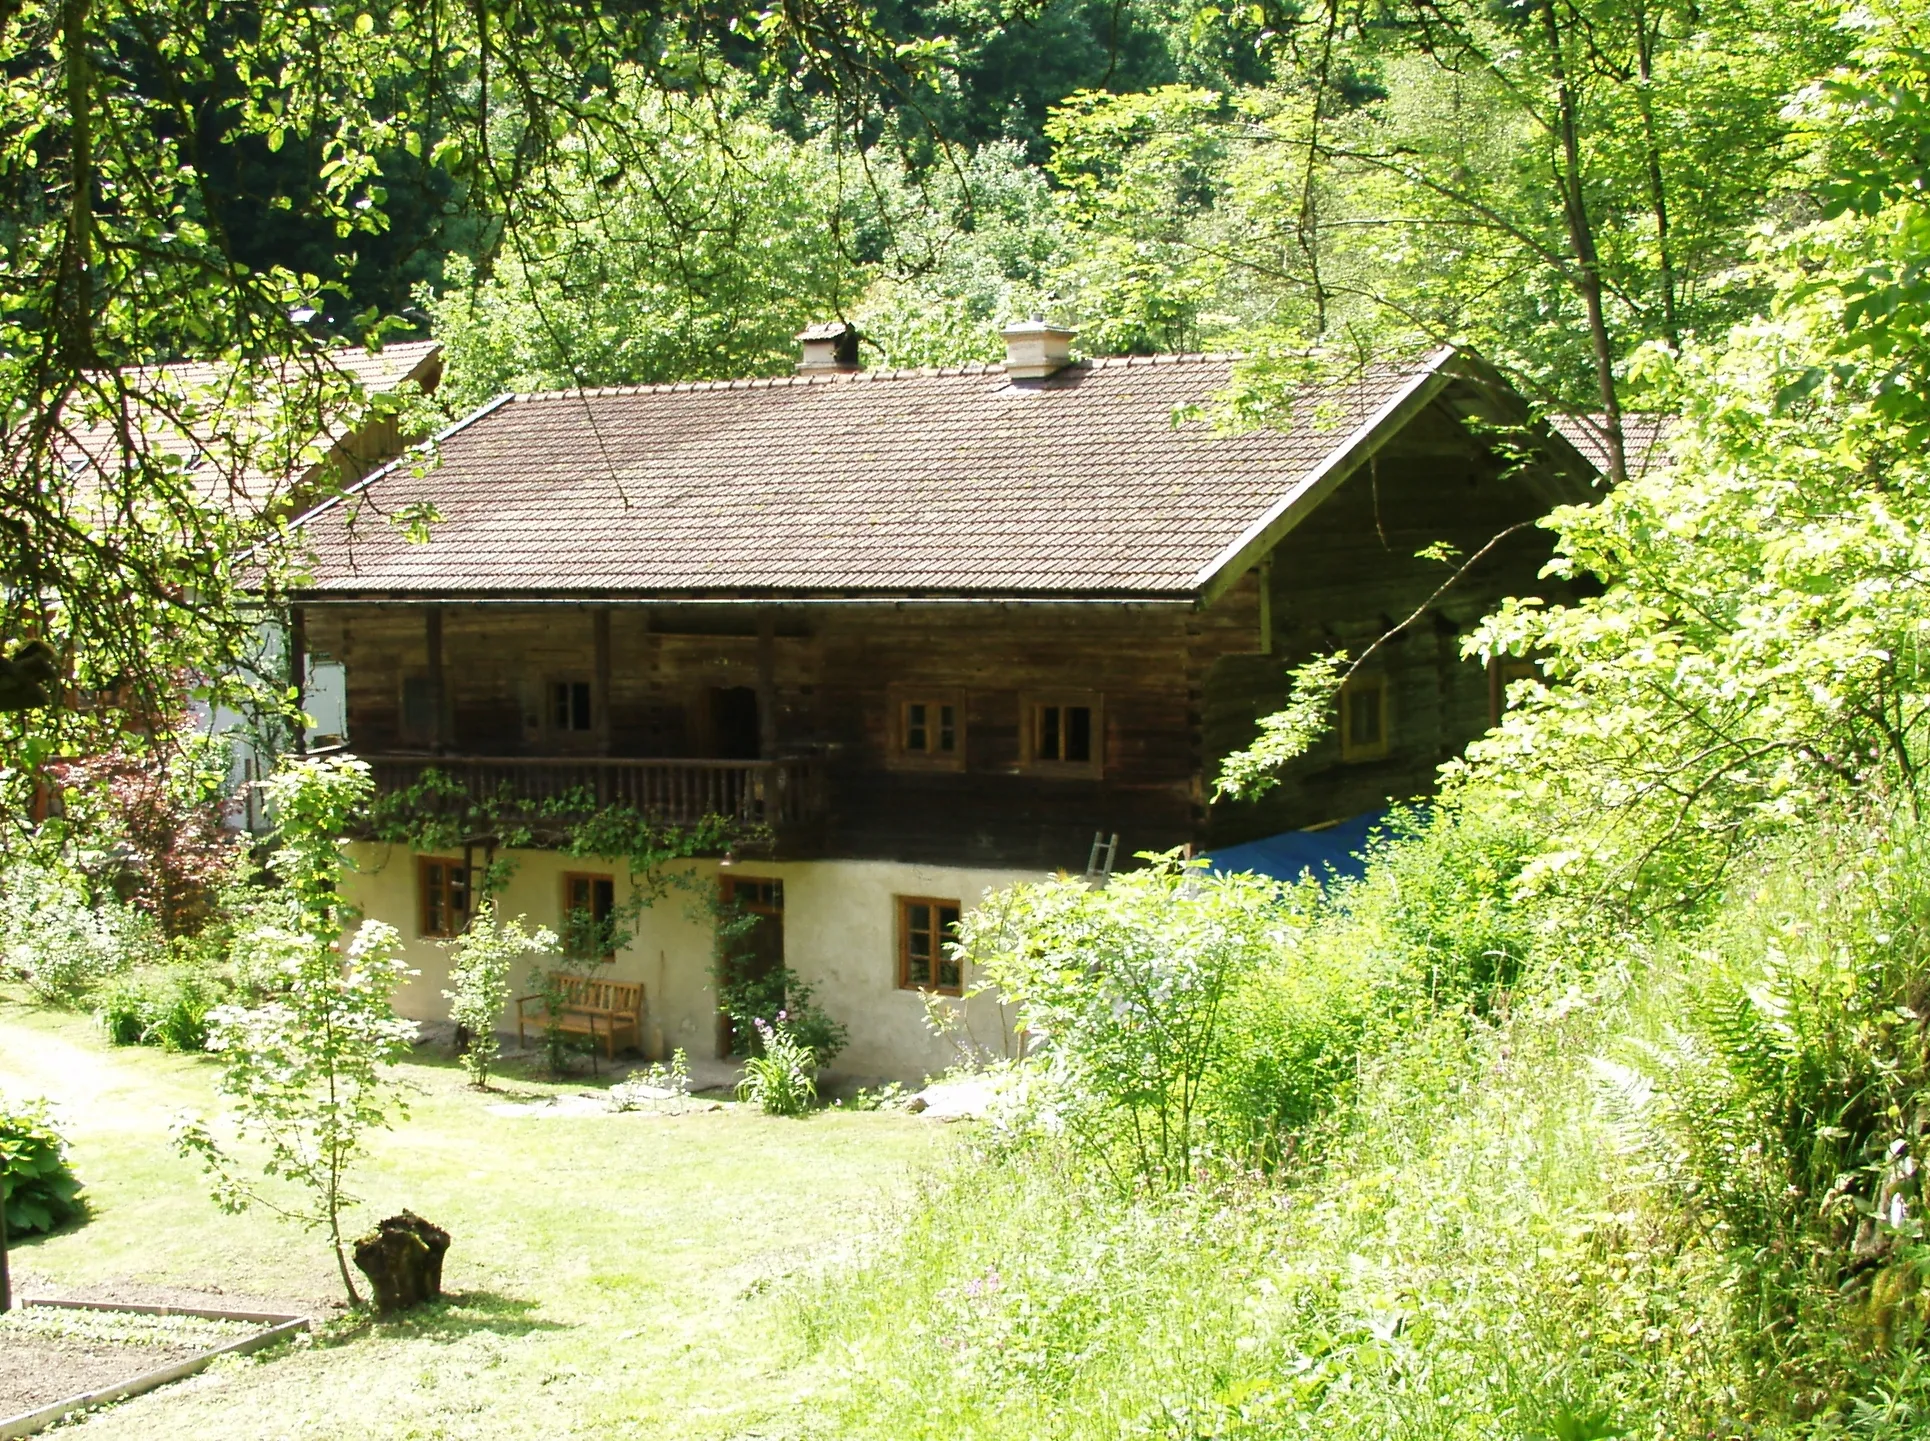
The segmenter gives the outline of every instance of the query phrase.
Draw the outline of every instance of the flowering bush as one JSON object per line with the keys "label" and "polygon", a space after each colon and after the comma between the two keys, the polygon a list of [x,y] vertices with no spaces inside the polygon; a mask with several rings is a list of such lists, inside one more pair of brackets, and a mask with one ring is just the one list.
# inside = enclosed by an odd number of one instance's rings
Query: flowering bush
{"label": "flowering bush", "polygon": [[148,917],[107,897],[91,903],[78,877],[53,867],[22,861],[9,867],[0,888],[0,968],[24,981],[39,999],[52,1004],[75,1004],[106,980],[159,954],[158,938]]}
{"label": "flowering bush", "polygon": [[738,1099],[758,1105],[769,1116],[799,1116],[817,1104],[816,1076],[817,1062],[812,1049],[793,1034],[781,1011],[776,1024],[759,1020],[755,1022],[761,1044],[761,1054],[748,1058],[737,1091]]}

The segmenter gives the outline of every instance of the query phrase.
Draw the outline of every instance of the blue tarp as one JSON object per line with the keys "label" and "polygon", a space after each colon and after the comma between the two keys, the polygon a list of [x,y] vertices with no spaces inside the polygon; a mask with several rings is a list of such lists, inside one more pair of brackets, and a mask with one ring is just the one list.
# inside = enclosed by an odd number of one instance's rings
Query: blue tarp
{"label": "blue tarp", "polygon": [[1364,854],[1370,832],[1385,819],[1387,811],[1380,810],[1352,817],[1322,829],[1289,831],[1248,843],[1217,849],[1207,854],[1215,874],[1249,872],[1297,883],[1307,871],[1323,883],[1331,879],[1359,877],[1365,870]]}

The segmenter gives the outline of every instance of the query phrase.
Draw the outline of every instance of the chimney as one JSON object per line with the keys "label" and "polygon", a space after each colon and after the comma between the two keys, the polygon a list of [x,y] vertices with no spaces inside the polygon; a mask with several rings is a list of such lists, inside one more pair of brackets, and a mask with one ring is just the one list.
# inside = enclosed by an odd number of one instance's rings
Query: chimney
{"label": "chimney", "polygon": [[841,321],[814,323],[798,333],[796,338],[802,345],[801,357],[796,369],[801,374],[853,372],[860,368],[858,358],[859,333],[853,326]]}
{"label": "chimney", "polygon": [[1007,348],[1004,370],[1012,379],[1041,379],[1050,376],[1070,363],[1070,345],[1078,331],[1051,325],[1038,315],[1029,320],[1008,327],[1002,332]]}

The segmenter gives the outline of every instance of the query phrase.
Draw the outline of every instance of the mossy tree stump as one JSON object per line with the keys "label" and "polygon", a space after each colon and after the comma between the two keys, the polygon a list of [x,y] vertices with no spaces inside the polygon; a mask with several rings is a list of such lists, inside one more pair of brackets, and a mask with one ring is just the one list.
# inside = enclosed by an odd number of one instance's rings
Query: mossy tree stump
{"label": "mossy tree stump", "polygon": [[356,1241],[353,1254],[355,1265],[369,1278],[379,1314],[389,1315],[439,1298],[442,1262],[450,1243],[449,1233],[407,1210],[380,1222],[375,1229]]}

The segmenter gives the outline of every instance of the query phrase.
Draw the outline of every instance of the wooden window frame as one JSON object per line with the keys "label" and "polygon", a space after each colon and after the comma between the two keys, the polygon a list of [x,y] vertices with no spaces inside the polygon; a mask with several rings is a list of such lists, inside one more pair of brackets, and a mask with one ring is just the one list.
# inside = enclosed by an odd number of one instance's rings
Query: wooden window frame
{"label": "wooden window frame", "polygon": [[[544,676],[539,697],[541,728],[546,735],[587,741],[596,735],[598,728],[598,710],[600,699],[594,679],[578,673],[558,673]],[[582,686],[586,689],[588,702],[584,726],[558,726],[555,721],[553,703],[555,688],[561,685]],[[574,696],[571,696],[572,718],[574,718]]]}
{"label": "wooden window frame", "polygon": [[[1070,778],[1097,779],[1104,774],[1106,739],[1106,721],[1103,695],[1093,691],[1054,691],[1023,694],[1020,699],[1020,723],[1021,767],[1029,774]],[[1084,761],[1068,761],[1040,755],[1041,712],[1048,707],[1084,707],[1090,711],[1090,757]]]}
{"label": "wooden window frame", "polygon": [[[963,995],[964,962],[958,961],[958,983],[949,986],[941,983],[938,970],[942,959],[943,931],[942,911],[948,908],[954,912],[953,931],[963,916],[963,907],[958,899],[900,895],[894,897],[896,921],[897,983],[899,989],[955,997]],[[939,913],[932,928],[933,949],[926,961],[923,979],[915,977],[913,971],[912,940],[915,932],[910,913],[912,907],[923,905]]]}
{"label": "wooden window frame", "polygon": [[[433,675],[422,669],[405,669],[398,680],[397,691],[396,733],[404,743],[428,747],[435,743],[440,729],[438,716],[432,713],[441,706]],[[419,683],[427,690],[429,706],[432,712],[427,727],[413,726],[410,721],[409,689],[412,682]]]}
{"label": "wooden window frame", "polygon": [[[594,885],[598,882],[608,882],[611,892],[611,912],[615,911],[615,876],[609,873],[571,871],[562,873],[561,880],[562,903],[561,908],[562,924],[558,933],[567,937],[571,916],[577,908],[572,905],[572,889],[576,883],[583,882],[591,885],[592,917],[594,921]],[[614,947],[599,957],[606,964],[613,963],[617,957]]]}
{"label": "wooden window frame", "polygon": [[[780,877],[752,874],[733,874],[718,876],[720,900],[722,904],[740,906],[746,913],[780,916],[784,915],[784,880]],[[740,901],[737,892],[740,887],[767,886],[772,888],[773,901]]]}
{"label": "wooden window frame", "polygon": [[[471,915],[468,871],[461,859],[433,856],[417,856],[416,863],[417,934],[421,937],[451,938],[461,935]],[[443,928],[432,928],[429,900],[431,881],[429,873],[431,867],[441,868],[442,875],[436,886],[439,893],[438,904],[444,918]],[[463,902],[459,912],[453,903],[457,886],[451,877],[454,872],[463,872],[460,888]],[[453,924],[459,914],[462,923]]]}
{"label": "wooden window frame", "polygon": [[[1393,728],[1392,688],[1385,672],[1358,673],[1346,681],[1341,688],[1339,699],[1339,730],[1342,760],[1350,764],[1383,760],[1390,754]],[[1373,742],[1356,741],[1353,732],[1353,706],[1356,698],[1367,694],[1377,695],[1380,726],[1378,739]]]}
{"label": "wooden window frame", "polygon": [[1538,663],[1533,657],[1502,655],[1491,658],[1488,663],[1490,726],[1498,725],[1508,706],[1507,689],[1514,681],[1525,679],[1546,681]]}
{"label": "wooden window frame", "polygon": [[[891,767],[912,770],[943,771],[961,771],[965,769],[968,738],[968,721],[965,695],[963,691],[938,687],[894,686],[888,690],[888,759]],[[951,752],[911,750],[907,743],[910,727],[909,708],[917,703],[932,707],[952,707],[954,715],[954,748]]]}

